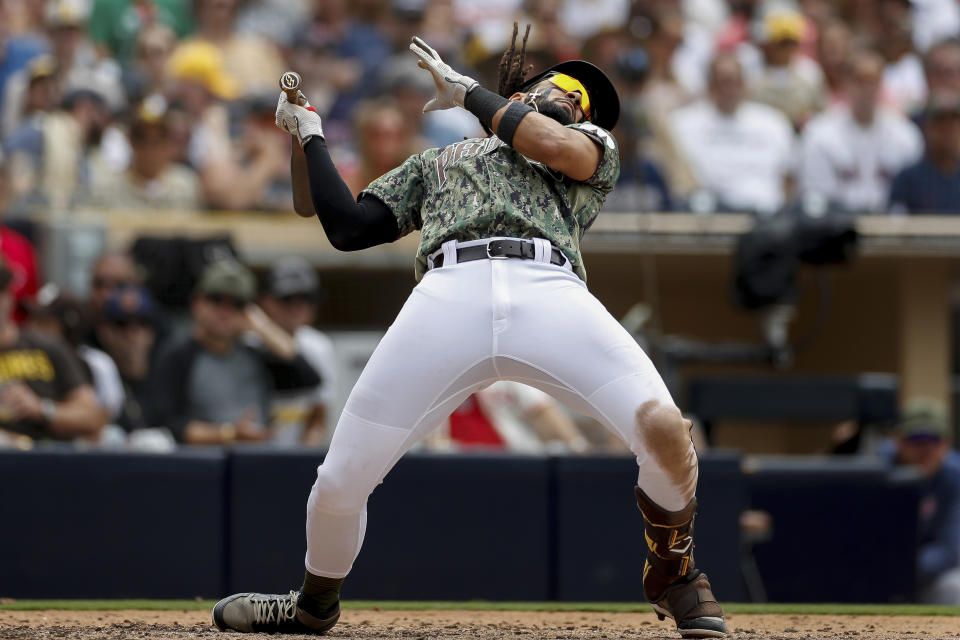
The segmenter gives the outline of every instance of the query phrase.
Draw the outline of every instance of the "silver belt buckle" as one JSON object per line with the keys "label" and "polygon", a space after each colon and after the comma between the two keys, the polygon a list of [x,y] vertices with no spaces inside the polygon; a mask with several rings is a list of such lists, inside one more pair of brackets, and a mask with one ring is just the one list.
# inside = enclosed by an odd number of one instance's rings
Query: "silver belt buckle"
{"label": "silver belt buckle", "polygon": [[506,259],[509,257],[505,255],[491,255],[490,250],[491,245],[498,240],[491,240],[485,245],[486,255],[488,259]]}

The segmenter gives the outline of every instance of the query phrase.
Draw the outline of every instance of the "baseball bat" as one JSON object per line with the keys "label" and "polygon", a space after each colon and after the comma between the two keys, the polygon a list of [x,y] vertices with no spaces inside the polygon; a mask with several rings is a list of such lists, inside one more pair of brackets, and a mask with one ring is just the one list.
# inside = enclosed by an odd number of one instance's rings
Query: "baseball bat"
{"label": "baseball bat", "polygon": [[297,73],[293,71],[288,71],[283,73],[280,79],[280,87],[287,95],[289,101],[295,104],[299,104],[298,100],[299,92],[302,80],[301,76]]}

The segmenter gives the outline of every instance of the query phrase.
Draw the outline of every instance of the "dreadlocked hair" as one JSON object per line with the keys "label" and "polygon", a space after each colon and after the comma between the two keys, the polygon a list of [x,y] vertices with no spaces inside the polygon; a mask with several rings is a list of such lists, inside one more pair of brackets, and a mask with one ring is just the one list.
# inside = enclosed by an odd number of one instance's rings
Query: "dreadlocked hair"
{"label": "dreadlocked hair", "polygon": [[526,27],[522,42],[520,51],[516,52],[516,40],[518,33],[518,23],[514,21],[510,47],[504,52],[499,64],[499,73],[498,94],[506,98],[521,90],[527,73],[533,68],[533,65],[525,66],[525,59],[527,42],[530,30],[529,23]]}

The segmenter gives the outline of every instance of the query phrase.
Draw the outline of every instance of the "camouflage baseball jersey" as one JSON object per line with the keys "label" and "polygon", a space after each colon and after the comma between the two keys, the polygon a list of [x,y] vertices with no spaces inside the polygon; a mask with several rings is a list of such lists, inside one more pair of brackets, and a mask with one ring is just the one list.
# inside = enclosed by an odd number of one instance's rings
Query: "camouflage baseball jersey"
{"label": "camouflage baseball jersey", "polygon": [[544,238],[563,251],[578,277],[587,280],[580,251],[581,237],[595,219],[607,193],[612,190],[620,172],[620,161],[616,142],[610,133],[590,123],[567,125],[582,132],[600,144],[603,154],[596,172],[586,181],[578,182],[527,158],[494,136],[467,140],[411,156],[400,166],[371,183],[363,192],[377,197],[389,206],[397,218],[401,237],[419,228],[421,239],[416,258],[415,274],[418,281],[426,271],[426,257],[448,240],[466,241],[492,237]]}

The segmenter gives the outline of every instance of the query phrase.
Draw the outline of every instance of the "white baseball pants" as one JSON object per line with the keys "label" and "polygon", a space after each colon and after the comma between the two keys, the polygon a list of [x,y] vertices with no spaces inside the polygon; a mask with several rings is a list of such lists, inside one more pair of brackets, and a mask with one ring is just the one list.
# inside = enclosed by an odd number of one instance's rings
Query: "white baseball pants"
{"label": "white baseball pants", "polygon": [[537,239],[537,259],[484,259],[456,264],[456,242],[445,243],[443,267],[426,272],[371,357],[347,401],[308,500],[306,569],[317,576],[344,577],[350,570],[364,539],[367,497],[409,448],[422,439],[470,394],[501,378],[535,386],[616,431],[637,457],[639,486],[655,502],[671,512],[685,507],[693,495],[697,478],[696,456],[689,435],[689,423],[682,419],[656,369],[636,342],[568,268],[550,264],[550,243]]}

